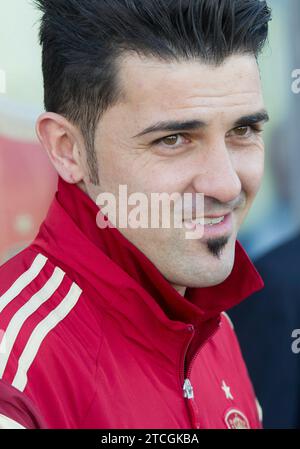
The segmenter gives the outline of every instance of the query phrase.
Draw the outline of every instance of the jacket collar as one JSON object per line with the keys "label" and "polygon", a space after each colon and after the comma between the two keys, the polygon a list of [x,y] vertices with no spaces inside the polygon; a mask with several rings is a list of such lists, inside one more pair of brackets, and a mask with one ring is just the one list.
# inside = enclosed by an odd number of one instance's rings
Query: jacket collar
{"label": "jacket collar", "polygon": [[[46,252],[56,259],[60,266],[66,265],[66,271],[70,267],[94,286],[98,285],[102,296],[109,295],[112,289],[120,294],[114,296],[115,306],[119,311],[124,295],[138,298],[142,298],[160,321],[174,330],[184,323],[199,324],[217,317],[220,313],[236,305],[250,295],[263,287],[263,281],[240,244],[236,243],[235,263],[230,276],[222,283],[216,286],[205,288],[188,288],[185,297],[181,296],[168,282],[147,257],[121,234],[116,228],[109,228],[101,230],[97,227],[96,218],[99,208],[78,186],[66,183],[63,179],[59,178],[57,191],[47,216],[33,244]],[[131,308],[126,307],[126,311],[130,313]],[[142,301],[138,299],[136,306]]]}

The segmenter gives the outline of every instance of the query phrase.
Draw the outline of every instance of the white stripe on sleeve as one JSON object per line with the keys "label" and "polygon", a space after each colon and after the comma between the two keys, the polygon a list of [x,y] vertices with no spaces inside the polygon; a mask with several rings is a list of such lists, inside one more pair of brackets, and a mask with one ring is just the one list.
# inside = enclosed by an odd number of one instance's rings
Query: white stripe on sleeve
{"label": "white stripe on sleeve", "polygon": [[44,339],[51,330],[68,315],[75,306],[82,292],[82,290],[74,283],[73,283],[68,293],[61,303],[38,324],[32,333],[20,357],[17,371],[12,384],[16,388],[20,391],[24,391],[27,383],[27,373]]}
{"label": "white stripe on sleeve", "polygon": [[14,299],[19,295],[21,291],[31,283],[39,274],[42,270],[46,263],[48,259],[40,253],[35,259],[32,264],[30,268],[19,277],[14,283],[0,298],[0,314],[6,306]]}
{"label": "white stripe on sleeve", "polygon": [[11,353],[13,346],[24,323],[30,315],[31,315],[44,303],[51,297],[58,288],[62,282],[65,274],[60,268],[56,267],[52,275],[42,288],[31,297],[15,314],[11,320],[3,336],[5,343],[5,351],[0,352],[0,378],[2,377]]}
{"label": "white stripe on sleeve", "polygon": [[0,429],[26,429],[26,428],[17,422],[12,419],[7,417],[7,416],[0,414]]}

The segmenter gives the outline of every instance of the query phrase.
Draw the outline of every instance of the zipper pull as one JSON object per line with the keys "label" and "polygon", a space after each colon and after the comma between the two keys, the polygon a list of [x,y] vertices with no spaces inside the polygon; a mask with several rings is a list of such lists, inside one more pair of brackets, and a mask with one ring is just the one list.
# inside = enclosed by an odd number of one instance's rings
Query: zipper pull
{"label": "zipper pull", "polygon": [[185,398],[190,399],[194,399],[194,396],[193,387],[189,379],[185,379],[183,387],[184,395]]}

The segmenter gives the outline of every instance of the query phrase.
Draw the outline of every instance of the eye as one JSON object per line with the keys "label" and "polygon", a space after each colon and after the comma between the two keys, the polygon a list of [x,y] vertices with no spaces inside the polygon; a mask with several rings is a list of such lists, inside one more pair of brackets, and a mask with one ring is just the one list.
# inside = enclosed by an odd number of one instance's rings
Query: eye
{"label": "eye", "polygon": [[235,134],[242,137],[248,134],[249,130],[251,130],[249,126],[245,126],[243,127],[239,127],[234,129]]}
{"label": "eye", "polygon": [[172,146],[174,145],[178,142],[179,136],[180,135],[171,135],[173,136],[168,136],[163,138],[161,141],[162,142],[168,146]]}
{"label": "eye", "polygon": [[242,126],[240,126],[235,128],[227,134],[232,135],[239,137],[244,138],[245,138],[249,137],[254,134],[258,134],[263,131],[262,130],[258,124],[254,124],[256,125]]}
{"label": "eye", "polygon": [[185,143],[187,143],[187,139],[182,135],[180,134],[176,134],[174,135],[166,136],[157,140],[152,143],[157,146],[168,147],[168,149],[176,149],[180,147]]}

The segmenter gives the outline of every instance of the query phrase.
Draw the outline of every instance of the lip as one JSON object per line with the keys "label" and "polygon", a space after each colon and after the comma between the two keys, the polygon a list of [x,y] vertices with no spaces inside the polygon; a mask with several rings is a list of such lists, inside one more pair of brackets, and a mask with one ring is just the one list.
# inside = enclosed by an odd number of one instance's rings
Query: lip
{"label": "lip", "polygon": [[224,215],[217,214],[219,215],[209,215],[204,218],[219,218],[224,216],[224,220],[220,223],[213,225],[209,225],[194,224],[185,222],[185,227],[191,231],[195,231],[203,229],[203,234],[202,239],[216,238],[232,234],[233,230],[233,213],[228,213]]}

